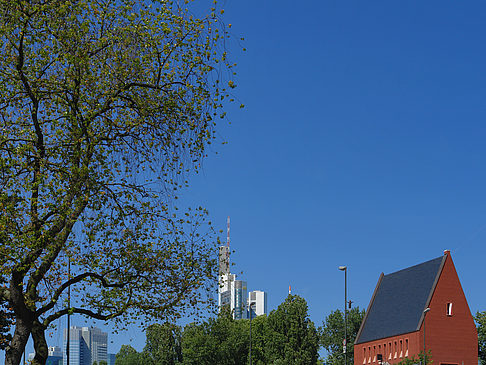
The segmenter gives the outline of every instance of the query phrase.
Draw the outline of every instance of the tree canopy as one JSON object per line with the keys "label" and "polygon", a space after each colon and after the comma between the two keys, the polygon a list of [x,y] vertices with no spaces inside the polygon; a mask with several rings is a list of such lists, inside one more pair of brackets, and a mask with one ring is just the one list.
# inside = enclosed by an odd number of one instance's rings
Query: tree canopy
{"label": "tree canopy", "polygon": [[299,296],[289,294],[284,302],[275,310],[270,313],[268,317],[266,331],[267,331],[266,350],[266,355],[267,363],[289,364],[315,364],[318,356],[319,340],[315,326],[308,316],[308,308],[306,300]]}
{"label": "tree canopy", "polygon": [[[343,349],[344,329],[345,323],[344,314],[341,310],[337,310],[330,313],[323,322],[322,326],[319,329],[320,343],[326,350],[328,354],[327,357],[326,362],[331,365],[343,365],[344,363]],[[353,363],[354,359],[354,354],[353,345],[365,314],[365,310],[360,310],[358,306],[349,310],[347,316],[347,330],[348,342],[347,355],[349,363]]]}
{"label": "tree canopy", "polygon": [[119,352],[116,354],[115,365],[142,365],[143,363],[143,359],[142,354],[138,353],[132,346],[128,345],[122,345]]}
{"label": "tree canopy", "polygon": [[146,345],[142,354],[144,364],[151,365],[172,365],[179,364],[182,360],[182,332],[179,326],[169,323],[162,324],[154,324],[147,328],[146,333]]}
{"label": "tree canopy", "polygon": [[[158,325],[149,327],[147,331],[147,344],[141,353],[137,353],[133,348],[124,346],[117,355],[116,365],[162,364],[207,365],[245,365],[249,364],[250,326],[250,321],[246,319],[236,320],[227,311],[223,311],[215,318],[211,318],[201,323],[192,323],[185,326],[180,337],[181,332],[172,325]],[[252,364],[257,365],[275,364],[296,365],[310,365],[317,364],[318,350],[318,337],[314,324],[308,317],[306,300],[298,296],[289,296],[279,307],[268,315],[262,315],[252,319],[252,358]],[[176,350],[177,346],[167,344],[181,343],[182,357]],[[154,362],[146,359],[159,359]],[[170,359],[167,363],[164,359]]]}
{"label": "tree canopy", "polygon": [[[210,224],[206,221],[206,211],[200,207],[183,212],[174,207],[174,202],[206,154],[207,147],[215,138],[216,119],[224,116],[223,105],[234,85],[232,68],[223,45],[228,36],[215,5],[199,18],[177,2],[140,0],[0,0],[0,211],[0,265],[7,284],[0,287],[0,300],[7,301],[15,316],[15,330],[6,352],[5,365],[19,364],[27,339],[32,336],[36,353],[33,364],[43,364],[47,358],[46,330],[58,318],[69,313],[120,323],[145,316],[167,319],[208,303],[204,290],[214,281],[216,257]],[[71,306],[66,301],[68,288],[72,294]]]}
{"label": "tree canopy", "polygon": [[184,328],[182,340],[182,363],[185,365],[208,365],[212,364],[231,365],[243,365],[247,364],[249,345],[249,325],[247,320],[237,320],[233,319],[230,313],[224,311],[219,314],[217,318],[211,318],[207,321],[200,324],[190,324]]}

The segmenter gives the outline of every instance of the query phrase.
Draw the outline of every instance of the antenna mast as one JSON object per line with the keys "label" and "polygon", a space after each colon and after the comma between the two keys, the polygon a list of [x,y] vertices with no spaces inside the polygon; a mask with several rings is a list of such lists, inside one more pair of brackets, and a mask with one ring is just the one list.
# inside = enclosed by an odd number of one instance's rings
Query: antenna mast
{"label": "antenna mast", "polygon": [[227,219],[227,246],[229,249],[230,245],[230,216],[228,216]]}

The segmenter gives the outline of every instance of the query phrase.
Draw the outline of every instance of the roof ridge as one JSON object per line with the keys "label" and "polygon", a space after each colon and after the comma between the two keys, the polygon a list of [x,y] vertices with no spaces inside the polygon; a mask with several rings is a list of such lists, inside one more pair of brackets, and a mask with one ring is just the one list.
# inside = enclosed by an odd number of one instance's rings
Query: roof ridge
{"label": "roof ridge", "polygon": [[422,265],[427,264],[431,262],[439,259],[443,259],[444,256],[440,256],[433,259],[422,262],[418,264],[401,269],[384,275],[385,277],[388,276],[404,271],[409,270]]}

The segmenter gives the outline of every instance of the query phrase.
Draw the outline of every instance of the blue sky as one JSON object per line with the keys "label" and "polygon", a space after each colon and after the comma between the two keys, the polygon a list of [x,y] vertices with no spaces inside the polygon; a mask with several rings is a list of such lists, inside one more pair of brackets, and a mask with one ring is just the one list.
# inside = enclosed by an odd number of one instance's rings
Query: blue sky
{"label": "blue sky", "polygon": [[[348,265],[348,298],[361,308],[366,308],[380,273],[389,273],[442,255],[444,249],[450,249],[471,311],[486,310],[484,259],[486,255],[486,38],[486,3],[478,1],[306,1],[226,0],[223,4],[225,22],[231,23],[235,39],[244,36],[245,53],[234,42],[229,47],[232,59],[239,64],[235,93],[239,101],[228,109],[228,121],[219,125],[219,136],[229,144],[214,146],[201,174],[195,177],[184,199],[207,207],[215,226],[225,231],[227,215],[231,216],[232,269],[248,282],[249,289],[268,291],[268,309],[274,309],[285,299],[290,283],[293,293],[303,296],[308,302],[311,319],[319,326],[330,312],[343,306],[344,277],[337,266]],[[109,352],[117,352],[122,343],[129,343],[141,351],[146,337],[137,329],[131,328],[121,336],[110,336]]]}
{"label": "blue sky", "polygon": [[213,220],[224,230],[227,215],[231,216],[232,259],[251,289],[261,289],[269,292],[269,308],[275,308],[287,296],[288,284],[308,301],[311,317],[317,325],[333,310],[342,307],[344,277],[338,265],[348,265],[349,299],[366,309],[380,272],[389,273],[442,255],[444,249],[450,249],[472,312],[486,309],[483,263],[486,252],[486,81],[485,24],[486,4],[480,2],[358,1],[284,1],[226,1],[225,15],[235,35],[243,34],[247,51],[233,50],[239,69],[237,95],[246,108],[230,110],[231,125],[220,128],[220,134],[230,143],[217,149],[220,153],[205,162],[203,173],[195,179],[188,196],[204,203],[210,210]]}
{"label": "blue sky", "polygon": [[226,1],[225,15],[235,35],[244,35],[246,52],[234,50],[239,69],[237,95],[246,108],[230,110],[231,125],[220,129],[221,135],[229,142],[205,162],[203,173],[195,179],[188,195],[208,206],[214,221],[224,230],[227,215],[231,216],[232,259],[251,289],[268,290],[270,308],[276,308],[286,297],[289,285],[307,300],[312,320],[319,325],[328,313],[343,306],[343,273],[336,268],[340,265],[348,265],[348,297],[362,308],[366,308],[380,273],[389,273],[442,255],[444,249],[450,249],[472,312],[486,309],[483,265],[486,254],[486,73],[485,32],[486,4],[480,2],[398,1]]}

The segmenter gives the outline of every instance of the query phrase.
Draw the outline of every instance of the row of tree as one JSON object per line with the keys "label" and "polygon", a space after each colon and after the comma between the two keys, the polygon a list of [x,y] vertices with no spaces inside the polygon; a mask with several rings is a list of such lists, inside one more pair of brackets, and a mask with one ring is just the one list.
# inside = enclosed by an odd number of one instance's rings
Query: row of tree
{"label": "row of tree", "polygon": [[[327,350],[328,356],[326,360],[328,364],[341,364],[343,360],[342,349],[339,345],[344,337],[344,316],[339,309],[328,316],[321,327],[317,328],[308,316],[308,307],[304,298],[290,294],[281,305],[267,316],[263,315],[255,318],[251,321],[247,320],[234,320],[229,312],[223,312],[216,318],[212,318],[200,324],[192,323],[183,328],[169,323],[152,325],[147,330],[146,346],[140,354],[132,346],[123,345],[116,358],[116,365],[134,365],[143,364],[158,365],[181,364],[228,364],[236,365],[249,363],[250,343],[250,325],[251,327],[251,345],[252,363],[256,365],[269,364],[315,364],[323,361],[318,359],[318,351],[321,345]],[[353,342],[364,314],[359,308],[352,308],[348,314],[348,325],[351,343]],[[349,350],[352,362],[352,346]]]}
{"label": "row of tree", "polygon": [[[149,364],[155,365],[170,364],[243,364],[249,363],[250,325],[250,320],[234,320],[229,312],[222,311],[217,318],[211,318],[200,324],[189,324],[182,329],[178,326],[171,324],[153,325],[147,329],[146,345],[143,351],[138,354],[131,346],[122,346],[116,358],[116,365],[126,365]],[[281,305],[267,316],[258,316],[251,321],[252,349],[252,364],[315,364],[318,358],[319,338],[317,330],[313,322],[309,319],[307,303],[303,298],[290,294]]]}
{"label": "row of tree", "polygon": [[[241,365],[249,363],[250,343],[250,320],[234,320],[229,312],[221,312],[217,318],[211,318],[201,324],[191,323],[183,328],[169,323],[151,325],[146,332],[146,345],[142,352],[137,352],[132,346],[124,345],[116,357],[116,365],[135,365],[222,364]],[[332,311],[323,322],[321,326],[317,328],[308,316],[308,307],[304,298],[290,294],[281,305],[267,316],[263,315],[253,319],[251,323],[251,342],[252,364],[258,365],[267,364],[316,364],[343,365],[342,339],[344,338],[344,316],[341,310]],[[364,316],[364,311],[357,307],[348,310],[348,363],[354,363],[353,344]],[[486,365],[486,311],[476,313],[475,319],[477,324],[479,344],[479,360],[482,365]],[[406,359],[399,364],[406,365],[416,363],[424,358],[422,353],[416,358]],[[327,353],[325,358],[318,359],[318,350],[322,347]],[[429,360],[431,354],[426,354]]]}

